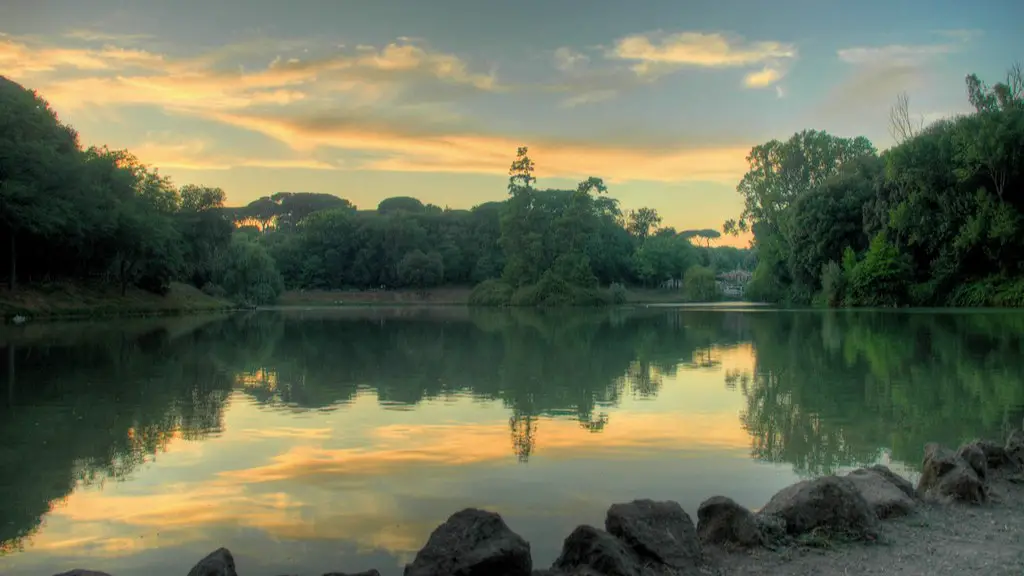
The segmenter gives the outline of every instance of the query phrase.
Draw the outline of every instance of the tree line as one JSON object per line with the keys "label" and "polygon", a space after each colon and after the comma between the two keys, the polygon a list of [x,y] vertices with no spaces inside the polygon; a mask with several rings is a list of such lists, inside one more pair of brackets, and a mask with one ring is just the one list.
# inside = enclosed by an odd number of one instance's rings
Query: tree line
{"label": "tree line", "polygon": [[1019,64],[1010,70],[1005,81],[989,86],[973,74],[966,77],[966,94],[975,112],[925,125],[912,117],[905,94],[891,110],[891,131],[898,144],[880,154],[865,137],[843,138],[813,130],[801,131],[785,142],[774,140],[753,148],[748,158],[749,170],[737,187],[746,204],[740,218],[724,223],[725,233],[752,231],[758,263],[746,293],[750,298],[775,302],[840,306],[1024,306],[1024,75]]}
{"label": "tree line", "polygon": [[187,281],[216,295],[229,295],[245,303],[274,299],[282,288],[274,264],[260,246],[234,234],[232,225],[222,212],[225,196],[222,189],[191,185],[176,187],[170,179],[144,164],[127,151],[98,147],[82,148],[76,130],[61,121],[43,97],[0,76],[0,236],[9,244],[0,257],[10,291],[16,290],[20,281],[39,283],[66,280],[119,284],[122,295],[131,287],[166,295],[173,280]]}
{"label": "tree line", "polygon": [[654,286],[677,279],[687,298],[705,300],[719,298],[715,275],[739,269],[752,270],[755,263],[751,250],[710,244],[722,235],[714,230],[677,230],[661,226],[662,219],[654,208],[622,211],[618,201],[605,195],[604,183],[591,177],[574,190],[534,188],[533,165],[524,146],[514,162],[507,200],[486,202],[469,209],[442,208],[408,196],[387,197],[373,210],[360,210],[348,200],[327,194],[283,192],[258,199],[243,207],[225,209],[242,232],[258,239],[275,261],[287,288],[328,290],[400,288],[423,289],[446,285],[478,286],[470,300],[479,305],[519,305],[596,304],[609,301],[612,286]]}
{"label": "tree line", "polygon": [[133,287],[163,294],[174,280],[190,283],[210,294],[252,304],[272,303],[284,289],[382,289],[480,285],[475,303],[541,305],[602,303],[623,297],[625,286],[659,286],[671,281],[691,300],[717,300],[716,274],[742,269],[752,270],[755,263],[751,250],[711,245],[721,235],[715,230],[678,231],[663,226],[655,208],[622,211],[599,178],[590,178],[574,190],[534,189],[533,164],[523,147],[513,165],[507,200],[486,202],[467,210],[442,208],[405,195],[383,199],[374,210],[360,210],[348,200],[330,194],[280,192],[239,207],[226,207],[224,190],[190,184],[180,187],[127,151],[81,146],[78,136],[38,94],[0,76],[0,237],[8,241],[0,265],[12,291],[22,282],[34,284],[63,280],[117,283],[123,293]]}

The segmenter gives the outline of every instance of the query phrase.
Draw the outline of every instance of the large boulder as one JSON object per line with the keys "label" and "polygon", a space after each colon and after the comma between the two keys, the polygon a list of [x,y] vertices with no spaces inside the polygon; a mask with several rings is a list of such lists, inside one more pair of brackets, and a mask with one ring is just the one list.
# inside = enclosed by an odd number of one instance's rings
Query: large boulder
{"label": "large boulder", "polygon": [[612,505],[606,514],[605,529],[626,544],[641,560],[656,562],[677,570],[695,569],[702,564],[701,546],[692,519],[677,502],[643,499]]}
{"label": "large boulder", "polygon": [[729,544],[741,547],[755,547],[764,544],[764,537],[753,513],[748,509],[740,505],[731,499],[723,496],[715,496],[701,503],[698,510],[697,534],[702,543],[715,544]]}
{"label": "large boulder", "polygon": [[971,465],[957,454],[933,443],[926,446],[921,475],[918,484],[918,493],[929,499],[943,502],[956,501],[977,504],[987,501],[987,491],[982,479]]}
{"label": "large boulder", "polygon": [[434,530],[424,548],[418,552],[413,562],[405,566],[404,576],[527,576],[531,573],[532,563],[529,543],[509,528],[498,514],[473,508],[456,512],[444,523]]}
{"label": "large boulder", "polygon": [[877,516],[850,479],[834,476],[825,477],[799,482],[780,491],[772,497],[762,510],[761,514],[779,517],[785,522],[787,533],[793,535],[803,534],[819,529],[853,538],[873,538],[877,533]]}
{"label": "large boulder", "polygon": [[880,464],[861,469],[873,472],[881,476],[891,483],[908,497],[914,500],[920,499],[914,485],[907,479],[897,474],[887,467]]}
{"label": "large boulder", "polygon": [[966,462],[975,472],[983,483],[988,479],[988,458],[982,448],[975,443],[969,443],[961,446],[957,452],[957,456]]}
{"label": "large boulder", "polygon": [[232,555],[228,549],[222,547],[212,552],[196,564],[189,572],[187,576],[237,576],[235,568],[235,563]]}
{"label": "large boulder", "polygon": [[579,575],[591,573],[609,576],[641,576],[641,568],[637,559],[625,544],[606,532],[588,525],[580,525],[565,539],[561,553],[552,566],[552,570],[556,573]]}
{"label": "large boulder", "polygon": [[323,574],[323,576],[381,576],[378,570],[374,569],[365,571],[354,573],[332,572]]}
{"label": "large boulder", "polygon": [[1004,468],[1013,464],[1004,446],[988,440],[975,440],[972,444],[978,448],[986,456],[987,470],[996,470]]}
{"label": "large boulder", "polygon": [[74,569],[72,570],[55,575],[56,576],[111,576],[107,573],[103,572],[84,569]]}
{"label": "large boulder", "polygon": [[1007,458],[1016,466],[1020,467],[1024,466],[1024,430],[1014,430],[1009,436],[1006,442],[1004,450]]}
{"label": "large boulder", "polygon": [[879,519],[883,519],[910,514],[914,509],[916,504],[914,499],[906,494],[899,486],[882,473],[870,468],[863,468],[852,471],[846,476],[871,508]]}

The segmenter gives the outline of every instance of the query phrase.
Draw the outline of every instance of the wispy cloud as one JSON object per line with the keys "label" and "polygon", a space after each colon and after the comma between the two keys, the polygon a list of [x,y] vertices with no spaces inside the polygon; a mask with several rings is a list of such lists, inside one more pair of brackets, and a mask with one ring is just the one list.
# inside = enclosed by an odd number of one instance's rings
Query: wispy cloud
{"label": "wispy cloud", "polygon": [[783,74],[780,69],[767,66],[761,70],[749,73],[744,77],[744,83],[747,87],[756,88],[763,88],[771,86],[777,82],[782,78]]}
{"label": "wispy cloud", "polygon": [[367,114],[300,116],[222,112],[213,117],[220,122],[266,135],[286,144],[294,150],[310,152],[320,149],[357,150],[378,156],[358,166],[365,170],[496,174],[507,170],[510,155],[518,145],[529,144],[541,176],[575,178],[598,175],[613,181],[642,180],[670,182],[693,181],[733,182],[746,170],[745,155],[749,148],[749,144],[715,147],[693,147],[681,142],[671,145],[650,146],[504,136],[438,123],[433,124],[407,119],[372,117]]}
{"label": "wispy cloud", "polygon": [[633,62],[632,68],[639,75],[655,75],[685,67],[708,67],[712,68],[753,66],[767,62],[796,58],[797,50],[794,45],[776,41],[746,41],[741,38],[720,33],[686,32],[670,33],[659,32],[631,35],[618,39],[606,55],[610,58]]}
{"label": "wispy cloud", "polygon": [[[492,94],[511,89],[492,70],[482,71],[458,56],[404,40],[382,46],[337,47],[297,42],[253,42],[226,46],[185,58],[139,47],[122,48],[97,35],[81,33],[76,36],[103,44],[85,47],[0,36],[0,72],[39,90],[61,112],[116,110],[137,106],[263,135],[289,147],[287,157],[258,157],[182,133],[172,138],[143,138],[131,150],[143,161],[160,167],[195,170],[224,170],[239,167],[257,167],[503,174],[517,145],[529,144],[544,175],[572,178],[600,175],[611,181],[644,180],[668,182],[695,181],[734,182],[745,170],[746,141],[717,146],[652,138],[586,141],[497,134],[455,111],[457,98],[470,94]],[[651,82],[622,63],[598,66],[586,54],[565,49],[554,54],[554,65],[563,72],[559,82],[535,87],[550,94],[565,94],[561,105],[566,108],[612,99],[623,89]],[[751,55],[728,55],[729,62],[759,61]],[[262,60],[263,66],[240,65]]]}
{"label": "wispy cloud", "polygon": [[958,46],[951,44],[912,45],[901,45],[897,44],[874,47],[859,47],[845,48],[838,51],[838,58],[845,63],[859,65],[873,65],[877,64],[894,65],[915,65],[920,64],[934,57],[951,53],[957,50]]}

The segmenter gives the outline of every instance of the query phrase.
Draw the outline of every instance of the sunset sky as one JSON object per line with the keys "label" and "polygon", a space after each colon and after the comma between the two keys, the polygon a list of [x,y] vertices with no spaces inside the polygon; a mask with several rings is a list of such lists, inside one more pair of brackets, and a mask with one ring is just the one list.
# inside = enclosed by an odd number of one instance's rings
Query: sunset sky
{"label": "sunset sky", "polygon": [[504,197],[508,166],[518,145],[529,145],[543,186],[560,187],[591,175],[603,177],[625,209],[652,205],[677,229],[716,227],[742,209],[735,187],[746,168],[745,155],[753,145],[810,127],[848,136],[866,135],[881,149],[889,146],[888,109],[900,91],[908,91],[912,112],[930,120],[968,110],[962,78],[972,71],[993,82],[1024,55],[1024,5],[1018,0],[947,1],[727,0],[586,0],[491,2],[463,0],[223,0],[219,1],[15,0],[0,3],[0,74],[38,91],[80,132],[83,143],[127,148],[181,184],[196,183],[222,187],[233,205],[279,191],[329,192],[369,209],[388,196],[411,195],[439,205],[463,208]]}

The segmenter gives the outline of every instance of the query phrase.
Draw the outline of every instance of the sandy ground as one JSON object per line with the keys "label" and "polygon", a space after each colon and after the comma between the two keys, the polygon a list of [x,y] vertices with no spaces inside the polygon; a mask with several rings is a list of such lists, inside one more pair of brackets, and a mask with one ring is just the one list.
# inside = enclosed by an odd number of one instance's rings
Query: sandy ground
{"label": "sandy ground", "polygon": [[707,572],[714,575],[815,576],[890,575],[940,576],[953,575],[1024,576],[1024,475],[994,474],[990,482],[992,501],[984,506],[923,504],[910,516],[882,522],[880,537],[876,543],[836,543],[820,548],[794,547],[773,551],[731,552],[709,547],[704,548],[714,568]]}

